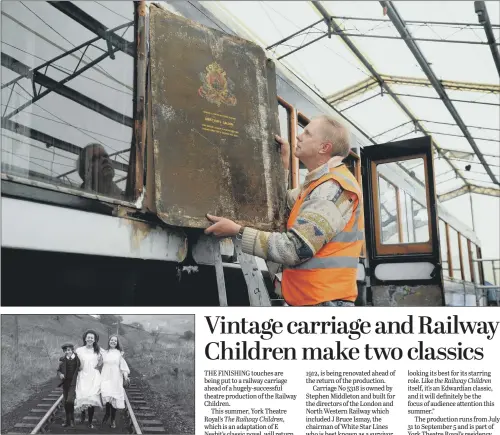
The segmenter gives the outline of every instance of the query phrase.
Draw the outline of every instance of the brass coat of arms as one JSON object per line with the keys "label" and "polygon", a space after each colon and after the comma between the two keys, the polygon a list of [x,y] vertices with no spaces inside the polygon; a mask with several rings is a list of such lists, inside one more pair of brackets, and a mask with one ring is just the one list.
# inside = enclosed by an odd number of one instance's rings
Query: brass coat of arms
{"label": "brass coat of arms", "polygon": [[216,104],[219,108],[222,103],[229,106],[236,106],[237,100],[233,93],[234,88],[234,84],[230,79],[226,77],[226,73],[222,67],[216,62],[214,62],[206,67],[206,72],[200,74],[200,78],[203,84],[198,90],[198,95],[210,102]]}

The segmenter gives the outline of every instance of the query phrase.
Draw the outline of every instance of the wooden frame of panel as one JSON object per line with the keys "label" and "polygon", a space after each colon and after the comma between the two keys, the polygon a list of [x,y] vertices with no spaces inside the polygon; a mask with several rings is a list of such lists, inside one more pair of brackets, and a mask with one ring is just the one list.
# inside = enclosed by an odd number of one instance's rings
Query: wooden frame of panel
{"label": "wooden frame of panel", "polygon": [[418,243],[382,244],[381,239],[381,223],[378,179],[377,166],[381,164],[397,162],[419,158],[422,158],[424,162],[425,180],[425,186],[429,183],[428,177],[427,158],[425,154],[416,154],[408,156],[374,161],[371,162],[371,168],[372,184],[373,188],[372,195],[374,207],[375,241],[375,247],[377,255],[385,255],[433,253],[433,242],[431,220],[429,190],[426,189],[426,207],[428,219],[428,225],[429,237],[428,241]]}
{"label": "wooden frame of panel", "polygon": [[296,145],[296,109],[290,104],[280,97],[278,95],[278,104],[284,108],[287,112],[288,116],[288,120],[287,124],[289,141],[290,149],[290,158],[289,165],[290,174],[289,181],[291,181],[290,186],[294,189],[298,183],[298,162],[295,161],[294,153]]}

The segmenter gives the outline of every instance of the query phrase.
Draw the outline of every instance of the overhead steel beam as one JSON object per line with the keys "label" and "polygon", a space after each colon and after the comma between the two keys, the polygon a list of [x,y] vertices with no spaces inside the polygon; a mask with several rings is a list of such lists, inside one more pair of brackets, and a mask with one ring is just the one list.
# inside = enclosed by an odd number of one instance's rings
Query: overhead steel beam
{"label": "overhead steel beam", "polygon": [[446,201],[468,193],[473,193],[491,196],[500,197],[500,189],[485,187],[474,185],[467,185],[469,186],[464,186],[460,188],[443,194],[438,196],[438,200],[442,203]]}
{"label": "overhead steel beam", "polygon": [[[82,148],[66,141],[59,139],[35,129],[31,128],[10,120],[2,118],[1,121],[1,127],[13,132],[46,144],[48,148],[53,147],[79,156]],[[120,162],[111,161],[112,166],[116,169],[126,172],[128,172],[128,165]]]}
{"label": "overhead steel beam", "polygon": [[[320,2],[316,1],[311,2],[322,15],[324,19],[329,21],[333,27],[334,32],[340,37],[353,53],[363,64],[377,81],[378,83],[393,99],[404,112],[413,122],[416,128],[421,131],[424,135],[429,136],[429,134],[418,120],[392,90],[383,79],[383,78],[374,68],[349,38],[343,34],[343,31],[333,19]],[[466,184],[468,184],[467,180],[463,177],[454,165],[442,152],[439,146],[433,141],[435,147],[437,151],[445,160],[455,172],[462,180]]]}
{"label": "overhead steel beam", "polygon": [[133,57],[135,54],[134,44],[117,35],[97,20],[69,1],[48,1],[52,6],[78,23],[102,38],[108,41],[114,46]]}
{"label": "overhead steel beam", "polygon": [[[432,21],[412,20],[407,20],[406,22],[409,24],[415,24],[434,25],[438,25],[466,27],[477,27],[481,25],[474,23],[454,22]],[[386,19],[382,18],[355,17],[349,16],[336,16],[332,16],[333,19],[343,20],[348,21],[346,20],[361,21],[378,22],[382,22],[386,23],[387,21]],[[499,28],[500,25],[494,25],[491,27]]]}
{"label": "overhead steel beam", "polygon": [[[496,84],[490,84],[467,82],[448,80],[439,80],[439,81],[445,89],[472,92],[491,93],[500,94],[500,85]],[[382,75],[385,81],[392,84],[398,84],[420,86],[431,87],[432,83],[426,78],[405,77],[389,75]]]}
{"label": "overhead steel beam", "polygon": [[[96,101],[77,91],[62,84],[43,74],[38,71],[30,71],[29,67],[16,59],[3,52],[1,54],[1,65],[21,75],[31,76],[34,81],[50,90],[83,106],[128,127],[133,127],[133,119],[112,109],[105,105]],[[85,68],[90,67],[88,63]]]}
{"label": "overhead steel beam", "polygon": [[323,21],[323,19],[321,19],[298,31],[288,36],[265,48],[266,50],[270,50],[288,41],[293,38],[302,34],[303,32],[312,28]]}
{"label": "overhead steel beam", "polygon": [[500,77],[500,57],[499,50],[497,45],[495,36],[493,32],[486,5],[484,1],[474,1],[475,11],[478,16],[479,22],[483,27],[486,34],[487,40],[499,75]]}
{"label": "overhead steel beam", "polygon": [[[1,15],[6,17],[21,27],[42,40],[62,51],[63,53],[67,51],[65,48],[57,44],[52,40],[40,34],[5,12],[1,10]],[[127,84],[120,81],[110,74],[105,71],[101,66],[96,66],[95,69],[96,72],[104,76],[118,84],[132,91],[133,91],[133,88]],[[74,59],[79,60],[81,56],[77,56],[73,53],[74,54],[70,54]],[[83,59],[80,61],[84,64],[88,64],[89,62]]]}
{"label": "overhead steel beam", "polygon": [[412,53],[429,80],[440,97],[465,137],[483,165],[487,173],[494,184],[499,184],[499,183],[474,140],[453,104],[450,100],[444,88],[438,79],[421,51],[406,27],[404,22],[395,8],[391,1],[380,1],[380,4],[387,9],[387,14],[398,31],[400,35]]}

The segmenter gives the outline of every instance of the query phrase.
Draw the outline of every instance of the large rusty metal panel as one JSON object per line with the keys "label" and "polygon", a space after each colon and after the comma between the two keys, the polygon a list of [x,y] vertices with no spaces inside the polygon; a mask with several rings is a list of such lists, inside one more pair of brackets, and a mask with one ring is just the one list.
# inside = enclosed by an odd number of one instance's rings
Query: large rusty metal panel
{"label": "large rusty metal panel", "polygon": [[268,230],[277,228],[282,224],[284,196],[284,175],[278,147],[273,136],[279,133],[274,65],[267,59],[262,49],[251,42],[202,26],[197,23],[155,7],[151,7],[150,20],[150,50],[156,211],[159,217],[169,225],[203,228],[209,224],[204,214],[209,213],[230,218],[242,224]]}

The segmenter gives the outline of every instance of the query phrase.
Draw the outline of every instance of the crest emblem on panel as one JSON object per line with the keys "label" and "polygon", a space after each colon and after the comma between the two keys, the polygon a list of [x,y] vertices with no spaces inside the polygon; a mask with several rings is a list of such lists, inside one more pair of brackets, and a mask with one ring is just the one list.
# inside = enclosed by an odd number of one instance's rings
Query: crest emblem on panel
{"label": "crest emblem on panel", "polygon": [[213,62],[206,67],[206,71],[200,74],[200,78],[203,84],[198,90],[198,93],[200,97],[204,98],[211,103],[216,104],[219,108],[222,103],[229,106],[236,106],[237,100],[233,93],[234,88],[234,84],[230,79],[226,77],[226,73],[222,67],[217,62]]}

